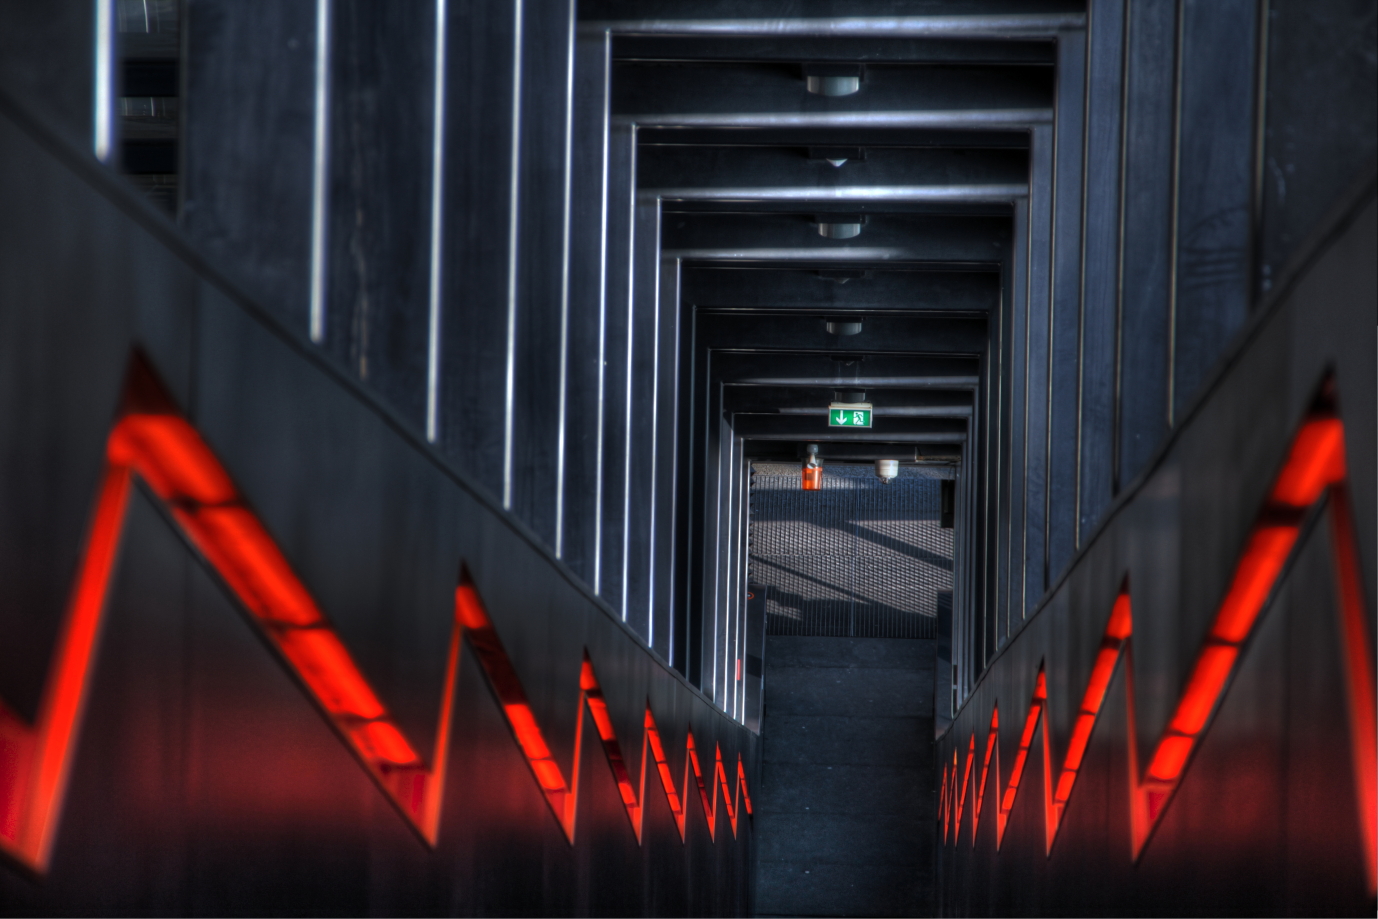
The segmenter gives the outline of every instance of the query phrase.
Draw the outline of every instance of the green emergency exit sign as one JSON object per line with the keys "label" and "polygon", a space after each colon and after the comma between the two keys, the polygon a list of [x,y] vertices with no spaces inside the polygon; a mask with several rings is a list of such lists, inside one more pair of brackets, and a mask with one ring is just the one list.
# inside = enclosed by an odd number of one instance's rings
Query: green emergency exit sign
{"label": "green emergency exit sign", "polygon": [[872,403],[837,403],[830,404],[828,416],[829,427],[855,427],[870,428],[872,424]]}

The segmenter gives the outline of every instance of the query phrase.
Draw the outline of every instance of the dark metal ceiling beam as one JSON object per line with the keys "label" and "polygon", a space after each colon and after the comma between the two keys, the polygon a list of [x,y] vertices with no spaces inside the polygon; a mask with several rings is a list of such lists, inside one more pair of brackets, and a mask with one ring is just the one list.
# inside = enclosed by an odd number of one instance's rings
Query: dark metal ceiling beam
{"label": "dark metal ceiling beam", "polygon": [[[873,407],[873,418],[970,418],[974,412],[969,404],[965,406],[915,406]],[[778,410],[778,414],[792,416],[827,416],[830,410],[826,405],[805,407],[783,407]]]}
{"label": "dark metal ceiling beam", "polygon": [[873,427],[866,429],[829,427],[825,416],[735,413],[731,417],[732,431],[739,437],[761,439],[835,440],[892,441],[900,442],[924,437],[933,442],[961,442],[967,438],[967,421],[961,418],[873,417]]}
{"label": "dark metal ceiling beam", "polygon": [[944,443],[959,444],[965,443],[968,438],[966,433],[937,432],[927,433],[922,432],[908,433],[873,433],[853,429],[843,433],[760,433],[738,434],[755,441],[775,440],[791,442],[874,443],[891,443],[932,444]]}
{"label": "dark metal ceiling beam", "polygon": [[979,384],[979,377],[975,375],[875,376],[860,376],[847,380],[841,380],[821,374],[817,376],[775,376],[764,373],[757,374],[747,373],[732,377],[730,382],[737,385],[758,385],[845,388],[851,386],[869,390],[880,389],[975,389]]}
{"label": "dark metal ceiling beam", "polygon": [[897,38],[886,36],[703,36],[622,34],[613,32],[612,57],[619,61],[738,61],[904,63],[944,64],[961,63],[1052,65],[1055,61],[1055,42],[1049,39],[1021,40],[973,40],[955,41],[945,38]]}
{"label": "dark metal ceiling beam", "polygon": [[[751,215],[681,214],[662,220],[661,244],[667,258],[681,250],[779,249],[816,251],[830,253],[867,249],[891,251],[887,260],[922,261],[991,262],[1004,260],[1012,230],[1009,218],[947,215],[867,215],[859,236],[843,240],[824,237],[818,232],[818,214],[795,213]],[[854,260],[867,260],[869,256],[856,255]],[[786,261],[804,257],[792,254]],[[831,259],[840,257],[830,254],[822,257]]]}
{"label": "dark metal ceiling beam", "polygon": [[945,130],[965,129],[999,131],[1027,130],[1033,126],[1052,124],[1052,109],[1023,106],[1018,108],[958,109],[908,109],[848,112],[806,112],[752,111],[701,112],[683,111],[618,116],[613,120],[620,125],[722,129],[815,129],[821,132],[859,129],[913,130],[920,129]]}
{"label": "dark metal ceiling beam", "polygon": [[640,125],[667,125],[783,127],[806,125],[821,127],[868,126],[953,128],[1026,126],[1051,122],[1054,85],[1052,69],[1011,66],[963,66],[869,65],[859,92],[848,96],[826,97],[809,93],[800,67],[780,64],[722,63],[707,64],[623,63],[614,66],[612,111],[619,119]]}
{"label": "dark metal ceiling beam", "polygon": [[[831,387],[779,387],[726,385],[723,392],[722,403],[725,411],[765,413],[773,410],[780,414],[782,409],[804,408],[822,410],[831,401],[835,390]],[[938,410],[970,412],[972,405],[972,392],[957,390],[881,390],[865,394],[878,411],[887,407],[905,406]]]}
{"label": "dark metal ceiling beam", "polygon": [[675,126],[639,125],[637,137],[641,148],[675,145],[708,146],[861,146],[869,149],[886,147],[903,148],[999,149],[1013,148],[1028,150],[1029,136],[1027,129],[1017,127],[1006,130],[995,130],[873,128],[852,126],[843,128],[810,127],[756,128],[745,126],[728,129]]}
{"label": "dark metal ceiling beam", "polygon": [[[823,463],[844,461],[871,462],[877,459],[898,459],[901,463],[916,464],[933,461],[951,461],[960,458],[964,445],[956,443],[949,444],[933,443],[906,444],[877,442],[819,442],[819,458]],[[743,452],[747,459],[783,462],[794,462],[802,459],[802,443],[783,440],[768,440],[746,439],[743,444]]]}
{"label": "dark metal ceiling beam", "polygon": [[714,349],[731,348],[737,351],[753,348],[798,351],[813,350],[830,353],[851,352],[943,353],[979,355],[987,344],[987,324],[983,313],[961,318],[947,316],[927,317],[920,313],[892,313],[863,317],[862,330],[854,335],[838,336],[827,332],[824,317],[808,314],[729,312],[700,312],[696,326],[695,347]]}
{"label": "dark metal ceiling beam", "polygon": [[[798,190],[770,193],[773,197],[798,195],[813,190],[872,187],[878,189],[922,189],[947,188],[974,189],[980,200],[989,200],[992,193],[1002,200],[1025,193],[1028,182],[1028,152],[1016,149],[988,149],[963,151],[941,148],[892,147],[856,148],[845,152],[852,157],[837,167],[821,156],[810,156],[807,147],[781,146],[670,146],[639,147],[636,179],[641,189],[690,189],[676,196],[660,190],[660,198],[713,199],[724,197],[722,189],[760,188]],[[734,195],[736,197],[762,201],[763,194]],[[933,199],[931,191],[923,199]]]}
{"label": "dark metal ceiling beam", "polygon": [[993,309],[999,305],[1000,275],[993,271],[966,272],[909,270],[873,270],[860,277],[827,278],[813,271],[704,266],[684,268],[681,278],[681,299],[684,304],[701,307],[762,307],[839,309],[940,309],[944,310]]}
{"label": "dark metal ceiling beam", "polygon": [[960,390],[973,388],[979,384],[980,361],[974,358],[913,354],[847,354],[824,352],[798,352],[717,350],[710,353],[712,378],[726,385],[805,386],[841,389],[937,389]]}
{"label": "dark metal ceiling beam", "polygon": [[676,11],[695,12],[699,18],[655,17],[587,21],[580,24],[581,31],[596,32],[606,31],[618,35],[662,35],[718,37],[862,37],[972,39],[1004,39],[1055,38],[1060,31],[1085,28],[1086,16],[1082,11],[1069,11],[1012,13],[1008,12],[959,15],[860,15],[841,17],[792,17],[799,7],[795,4],[781,4],[781,17],[739,18],[743,5],[724,3],[720,8],[725,15],[721,18],[703,16],[712,9],[711,5],[699,4],[677,7]]}
{"label": "dark metal ceiling beam", "polygon": [[976,270],[980,265],[998,266],[998,256],[983,260],[939,259],[933,252],[921,248],[852,246],[844,248],[828,249],[805,247],[777,248],[688,249],[665,250],[661,253],[665,257],[700,263],[747,262],[776,266],[794,264],[821,265],[869,265],[873,263],[902,263],[912,265],[940,262],[956,270]]}
{"label": "dark metal ceiling beam", "polygon": [[1027,195],[1027,185],[1022,183],[968,185],[936,184],[928,185],[888,186],[850,185],[815,187],[787,186],[745,186],[714,188],[647,188],[639,191],[639,197],[670,202],[699,201],[728,202],[768,202],[796,207],[818,204],[826,205],[864,203],[882,207],[888,203],[908,203],[942,204],[952,203],[1011,204]]}

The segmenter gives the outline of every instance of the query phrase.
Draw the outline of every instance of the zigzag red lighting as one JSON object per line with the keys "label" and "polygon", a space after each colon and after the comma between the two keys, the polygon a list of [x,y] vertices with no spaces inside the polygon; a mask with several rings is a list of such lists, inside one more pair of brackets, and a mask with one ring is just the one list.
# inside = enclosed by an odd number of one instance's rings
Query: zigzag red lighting
{"label": "zigzag red lighting", "polygon": [[[1346,492],[1343,427],[1329,398],[1323,396],[1301,427],[1266,502],[1256,518],[1238,566],[1165,731],[1141,772],[1134,729],[1129,730],[1132,854],[1137,859],[1165,811],[1239,661],[1241,651],[1294,548],[1307,511],[1329,493],[1345,667],[1353,768],[1370,895],[1378,888],[1378,746],[1376,739],[1373,665],[1369,655],[1363,590]],[[1074,788],[1090,737],[1118,661],[1129,652],[1132,633],[1131,601],[1126,586],[1114,603],[1060,770],[1054,775],[1046,711],[1047,685],[1043,666],[1039,669],[1012,769],[1001,799],[996,824],[996,848],[1001,846],[1039,720],[1043,718],[1042,740],[1046,850],[1050,854]],[[958,753],[944,768],[939,814],[945,842],[956,844],[976,752],[976,736],[971,734],[958,787]],[[999,705],[993,709],[971,826],[971,841],[974,846],[989,764],[994,754],[997,786],[1000,773],[997,737]],[[1133,725],[1134,683],[1132,669],[1125,672],[1129,719]]]}
{"label": "zigzag red lighting", "polygon": [[[685,833],[685,810],[690,764],[697,779],[711,838],[716,839],[717,793],[720,789],[735,839],[739,801],[729,789],[720,749],[716,749],[716,782],[705,788],[692,732],[687,735],[682,795],[674,786],[659,729],[649,707],[645,708],[640,789],[633,787],[592,662],[586,652],[582,666],[573,768],[568,782],[550,753],[512,664],[467,573],[457,590],[433,763],[425,764],[360,670],[337,633],[203,439],[179,413],[151,372],[136,360],[120,417],[107,442],[107,462],[70,604],[65,615],[35,724],[27,724],[0,701],[0,849],[37,872],[47,870],[133,475],[138,474],[170,509],[175,520],[241,603],[384,793],[425,841],[434,846],[438,833],[462,636],[467,637],[536,780],[569,841],[574,840],[584,708],[589,708],[637,840],[641,841],[647,761],[653,760],[682,840]],[[736,796],[752,812],[744,769],[738,756]]]}

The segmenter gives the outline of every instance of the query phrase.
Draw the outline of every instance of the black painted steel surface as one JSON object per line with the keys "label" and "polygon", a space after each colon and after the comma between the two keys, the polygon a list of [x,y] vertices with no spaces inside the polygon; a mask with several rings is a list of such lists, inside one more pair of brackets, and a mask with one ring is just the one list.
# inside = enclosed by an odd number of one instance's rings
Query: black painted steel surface
{"label": "black painted steel surface", "polygon": [[[948,831],[939,856],[940,902],[943,914],[1370,914],[1373,910],[1372,819],[1355,788],[1374,781],[1362,753],[1374,740],[1353,713],[1375,690],[1345,662],[1347,653],[1372,661],[1375,584],[1375,416],[1373,326],[1378,290],[1372,253],[1378,248],[1378,203],[1371,183],[1314,243],[1298,270],[1274,291],[1220,372],[1136,485],[1125,494],[1021,632],[996,658],[939,742],[939,760],[945,768]],[[1325,380],[1332,380],[1344,431],[1345,486],[1313,509],[1191,759],[1171,799],[1135,859],[1131,793],[1184,697],[1199,681],[1194,668],[1242,557],[1253,517],[1268,496],[1301,422]],[[1069,776],[1063,764],[1110,613],[1123,590],[1133,608],[1132,648],[1116,667],[1055,837],[1050,835],[1053,790]],[[1357,594],[1341,606],[1344,552],[1358,562]],[[1353,545],[1337,544],[1331,519],[1342,510],[1353,518]],[[985,771],[986,739],[997,707],[996,756]],[[1347,608],[1359,632],[1344,632]],[[1046,713],[1026,722],[1031,703]]]}
{"label": "black painted steel surface", "polygon": [[582,729],[581,787],[574,845],[566,841],[476,661],[466,649],[461,661],[439,843],[430,849],[395,811],[286,669],[145,489],[134,496],[51,862],[38,876],[8,861],[0,869],[0,901],[8,913],[442,913],[741,914],[749,904],[752,819],[741,813],[734,835],[719,805],[714,843],[692,780],[680,789],[687,820],[683,843],[652,767],[645,788],[646,835],[639,845],[590,719],[580,729],[580,669],[585,652],[596,664],[630,774],[641,775],[645,707],[655,712],[676,782],[686,770],[686,728],[711,772],[715,745],[732,771],[740,753],[750,782],[756,774],[756,737],[725,717],[654,656],[527,531],[422,442],[403,419],[348,379],[203,261],[137,196],[0,95],[0,152],[9,178],[0,183],[0,256],[5,484],[0,490],[1,578],[11,599],[0,614],[0,694],[21,719],[32,722],[89,515],[103,452],[133,348],[141,349],[229,472],[421,755],[430,761],[459,566],[467,566],[480,589],[556,762],[568,771]]}

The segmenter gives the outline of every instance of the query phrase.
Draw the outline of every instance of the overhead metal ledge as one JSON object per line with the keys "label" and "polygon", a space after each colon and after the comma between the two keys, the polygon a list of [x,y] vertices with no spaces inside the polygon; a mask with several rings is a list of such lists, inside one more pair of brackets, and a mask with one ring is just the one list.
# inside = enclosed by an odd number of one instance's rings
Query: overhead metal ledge
{"label": "overhead metal ledge", "polygon": [[1024,128],[1053,123],[1052,108],[993,109],[911,110],[832,112],[719,112],[653,113],[613,116],[615,126],[745,128],[868,128],[999,129]]}
{"label": "overhead metal ledge", "polygon": [[820,18],[662,19],[593,21],[580,24],[580,32],[594,34],[717,37],[842,37],[897,38],[1000,39],[1056,38],[1061,32],[1086,28],[1086,16],[1082,12],[949,16],[840,17]]}
{"label": "overhead metal ledge", "polygon": [[992,203],[1009,204],[1028,197],[1028,189],[1026,184],[983,184],[975,185],[855,186],[841,186],[830,188],[806,187],[737,187],[655,188],[640,190],[637,196],[644,201],[714,201],[820,203],[871,201],[890,203]]}

